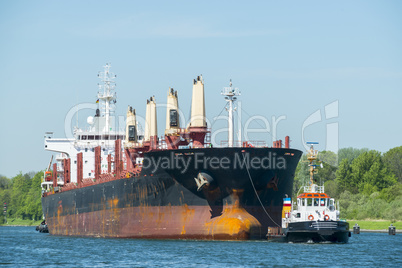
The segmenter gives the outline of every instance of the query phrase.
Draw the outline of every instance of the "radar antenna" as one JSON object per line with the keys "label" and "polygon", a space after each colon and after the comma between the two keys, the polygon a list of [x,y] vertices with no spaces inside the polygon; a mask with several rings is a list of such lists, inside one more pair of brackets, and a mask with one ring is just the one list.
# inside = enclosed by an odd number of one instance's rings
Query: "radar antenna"
{"label": "radar antenna", "polygon": [[108,62],[104,67],[104,71],[99,72],[98,76],[103,83],[98,85],[99,87],[98,98],[100,102],[101,112],[101,117],[106,117],[105,121],[105,131],[110,131],[110,114],[112,110],[111,106],[116,102],[116,92],[114,92],[116,84],[114,80],[116,77],[116,75],[110,71],[111,66]]}
{"label": "radar antenna", "polygon": [[233,127],[234,123],[233,112],[238,108],[233,105],[237,98],[236,96],[242,95],[238,88],[233,88],[232,85],[232,80],[230,79],[229,87],[224,87],[221,92],[221,95],[225,96],[225,100],[229,103],[229,107],[225,109],[228,111],[228,147],[233,147],[234,145],[233,136],[234,138],[234,129]]}

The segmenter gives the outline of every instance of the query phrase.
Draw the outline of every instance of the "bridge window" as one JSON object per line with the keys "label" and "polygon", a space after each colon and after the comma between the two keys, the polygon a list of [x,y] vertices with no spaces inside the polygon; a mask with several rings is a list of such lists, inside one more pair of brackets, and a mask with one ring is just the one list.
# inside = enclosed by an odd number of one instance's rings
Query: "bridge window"
{"label": "bridge window", "polygon": [[173,109],[170,109],[170,126],[173,127],[177,127],[178,125],[178,115],[177,110]]}
{"label": "bridge window", "polygon": [[136,134],[136,129],[134,125],[130,125],[129,127],[128,136],[128,140],[131,141],[135,141],[137,133]]}
{"label": "bridge window", "polygon": [[81,138],[83,140],[87,140],[87,135],[82,135]]}

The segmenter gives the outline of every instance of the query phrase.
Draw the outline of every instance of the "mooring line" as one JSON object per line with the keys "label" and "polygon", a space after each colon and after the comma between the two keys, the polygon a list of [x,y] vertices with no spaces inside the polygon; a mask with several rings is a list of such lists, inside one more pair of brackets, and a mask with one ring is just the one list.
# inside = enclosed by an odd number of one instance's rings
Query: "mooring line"
{"label": "mooring line", "polygon": [[256,190],[250,174],[247,163],[245,161],[245,157],[243,152],[243,156],[244,162],[243,164],[245,164],[248,175],[253,188],[258,200],[267,216],[268,216],[273,223],[280,228],[281,226],[274,221],[273,219],[266,210],[263,204],[262,203],[261,199],[260,199],[258,194]]}

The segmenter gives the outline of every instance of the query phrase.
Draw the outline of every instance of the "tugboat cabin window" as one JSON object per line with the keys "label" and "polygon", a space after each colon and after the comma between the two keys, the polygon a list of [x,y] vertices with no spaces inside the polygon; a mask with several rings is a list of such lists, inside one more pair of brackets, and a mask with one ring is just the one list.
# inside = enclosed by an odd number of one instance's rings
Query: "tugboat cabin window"
{"label": "tugboat cabin window", "polygon": [[330,199],[329,202],[329,207],[330,211],[334,211],[335,210],[334,199]]}
{"label": "tugboat cabin window", "polygon": [[307,206],[312,206],[313,202],[313,199],[312,198],[308,198],[307,201]]}
{"label": "tugboat cabin window", "polygon": [[81,140],[87,140],[87,135],[82,135],[81,138]]}
{"label": "tugboat cabin window", "polygon": [[109,139],[109,135],[102,135],[102,140],[108,140]]}
{"label": "tugboat cabin window", "polygon": [[88,140],[94,140],[94,135],[88,135]]}
{"label": "tugboat cabin window", "polygon": [[116,135],[110,135],[110,140],[116,140]]}
{"label": "tugboat cabin window", "polygon": [[95,140],[100,140],[100,135],[95,135]]}

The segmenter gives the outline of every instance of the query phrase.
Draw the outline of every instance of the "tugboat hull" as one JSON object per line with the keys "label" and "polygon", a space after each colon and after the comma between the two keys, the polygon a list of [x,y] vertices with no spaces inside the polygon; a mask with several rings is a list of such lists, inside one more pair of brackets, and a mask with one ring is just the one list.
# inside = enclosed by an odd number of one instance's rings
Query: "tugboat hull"
{"label": "tugboat hull", "polygon": [[311,242],[318,243],[322,242],[341,243],[347,243],[349,238],[351,234],[349,230],[349,223],[342,221],[308,221],[306,222],[297,222],[289,223],[288,227],[284,233],[286,242],[303,243]]}

